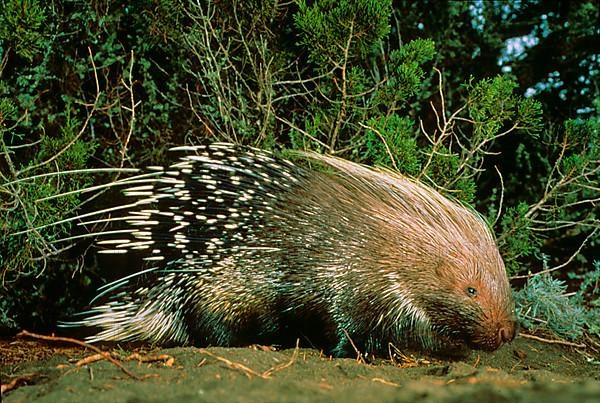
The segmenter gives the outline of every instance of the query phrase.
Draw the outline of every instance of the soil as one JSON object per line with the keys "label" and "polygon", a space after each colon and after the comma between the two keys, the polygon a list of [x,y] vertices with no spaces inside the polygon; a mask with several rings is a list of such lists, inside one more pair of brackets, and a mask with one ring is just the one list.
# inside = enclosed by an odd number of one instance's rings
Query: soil
{"label": "soil", "polygon": [[247,348],[177,348],[161,349],[149,347],[98,346],[113,355],[132,376],[128,375],[115,364],[103,359],[92,362],[95,352],[88,349],[63,343],[17,338],[0,341],[0,376],[3,386],[2,402],[106,402],[201,401],[224,402],[276,401],[313,402],[317,401],[404,402],[600,402],[600,357],[582,349],[518,337],[514,342],[492,353],[473,351],[467,356],[458,360],[446,360],[396,352],[391,359],[382,360],[332,359],[313,349],[301,348],[277,351],[270,347],[254,346]]}

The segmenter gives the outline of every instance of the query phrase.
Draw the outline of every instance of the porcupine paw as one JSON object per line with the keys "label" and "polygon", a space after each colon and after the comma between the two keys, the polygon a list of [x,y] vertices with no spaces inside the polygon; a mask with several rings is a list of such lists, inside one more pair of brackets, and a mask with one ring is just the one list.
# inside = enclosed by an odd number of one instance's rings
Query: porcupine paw
{"label": "porcupine paw", "polygon": [[338,358],[356,357],[359,355],[364,356],[365,352],[361,350],[362,344],[359,340],[348,332],[344,331],[340,331],[338,335],[338,341],[335,347],[331,351],[331,356]]}
{"label": "porcupine paw", "polygon": [[330,351],[331,355],[336,358],[345,358],[351,356],[351,352],[353,351],[350,344],[347,340],[345,334],[339,341],[335,347]]}

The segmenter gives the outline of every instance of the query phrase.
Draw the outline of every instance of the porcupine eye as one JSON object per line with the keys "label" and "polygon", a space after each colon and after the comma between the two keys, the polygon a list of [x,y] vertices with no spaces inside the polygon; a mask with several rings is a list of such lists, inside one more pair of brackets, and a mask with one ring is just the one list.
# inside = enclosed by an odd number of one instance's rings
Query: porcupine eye
{"label": "porcupine eye", "polygon": [[468,296],[472,298],[476,296],[477,296],[477,291],[476,289],[472,287],[468,287],[466,290]]}

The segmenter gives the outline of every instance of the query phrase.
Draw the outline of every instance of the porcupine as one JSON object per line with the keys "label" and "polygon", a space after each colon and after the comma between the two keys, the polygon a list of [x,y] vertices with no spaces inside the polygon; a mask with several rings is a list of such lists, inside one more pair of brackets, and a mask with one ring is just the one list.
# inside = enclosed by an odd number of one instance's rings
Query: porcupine
{"label": "porcupine", "polygon": [[338,158],[314,154],[304,156],[328,167],[330,171],[306,169],[261,150],[221,143],[204,146],[185,146],[172,149],[181,158],[168,168],[154,167],[124,182],[132,186],[123,193],[136,200],[120,208],[129,210],[127,215],[108,219],[122,224],[120,229],[107,231],[97,243],[109,253],[140,251],[149,266],[104,287],[101,296],[106,302],[93,306],[84,319],[70,324],[100,329],[87,341],[144,340],[163,345],[233,345],[289,343],[303,337],[337,357],[352,354],[355,347],[364,352],[381,352],[390,344],[433,350],[463,346],[492,350],[513,339],[516,332],[514,303],[503,263],[493,237],[485,222],[475,213],[418,182],[393,173],[376,170]]}

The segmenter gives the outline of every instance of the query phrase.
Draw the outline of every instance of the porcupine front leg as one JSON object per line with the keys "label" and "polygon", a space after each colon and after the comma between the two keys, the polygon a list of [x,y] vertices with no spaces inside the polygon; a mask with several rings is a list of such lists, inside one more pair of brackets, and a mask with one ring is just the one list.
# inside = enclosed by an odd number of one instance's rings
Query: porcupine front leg
{"label": "porcupine front leg", "polygon": [[359,309],[352,309],[357,300],[351,301],[343,295],[340,295],[332,305],[330,314],[335,327],[335,347],[331,350],[331,354],[335,357],[346,357],[355,356],[359,353],[364,353],[363,348],[365,344],[365,330],[361,328],[360,323],[355,317]]}
{"label": "porcupine front leg", "polygon": [[353,357],[359,354],[365,356],[369,354],[382,352],[382,347],[389,339],[390,335],[384,333],[381,327],[379,303],[377,297],[365,289],[358,286],[348,288],[337,296],[336,300],[332,305],[331,316],[335,324],[336,345],[331,352],[335,357]]}

